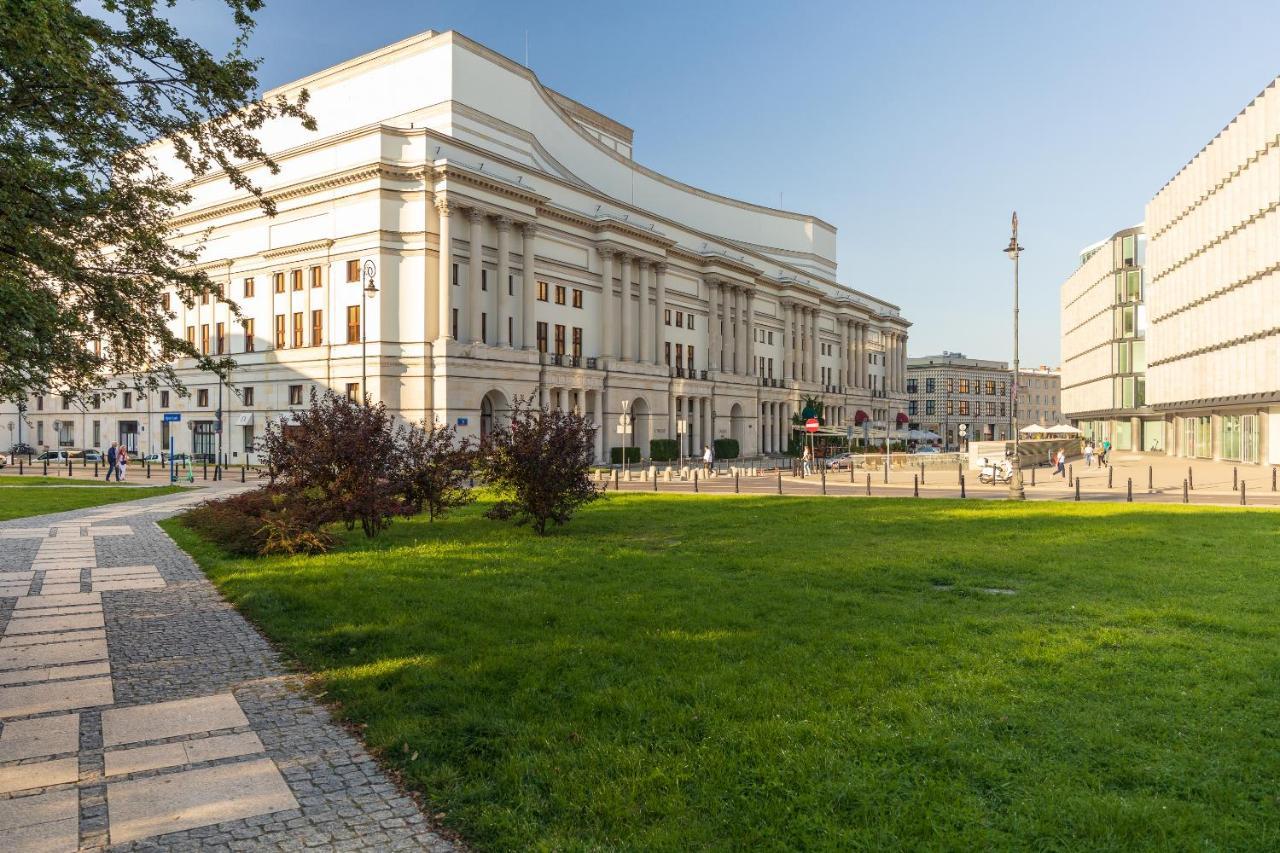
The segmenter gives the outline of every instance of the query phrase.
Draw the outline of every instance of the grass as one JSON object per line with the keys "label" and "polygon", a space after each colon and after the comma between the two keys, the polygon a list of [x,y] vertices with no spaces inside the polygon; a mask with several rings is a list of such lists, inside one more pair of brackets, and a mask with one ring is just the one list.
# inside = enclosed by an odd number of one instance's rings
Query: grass
{"label": "grass", "polygon": [[[67,486],[80,486],[109,485],[105,479],[77,477],[73,478],[62,476],[18,475],[0,475],[0,486],[46,486],[50,485]],[[114,485],[114,481],[110,484]]]}
{"label": "grass", "polygon": [[345,551],[316,558],[231,559],[172,520],[164,523],[230,600],[317,678],[340,718],[364,726],[365,740],[480,850],[831,849],[1243,850],[1280,848],[1280,584],[1276,584],[1280,516],[1270,512],[1125,505],[613,495],[547,539],[481,518],[483,502],[441,522],[403,521],[371,544],[352,536]]}
{"label": "grass", "polygon": [[9,486],[0,479],[0,521],[67,511],[158,496],[180,491],[180,487],[172,486],[145,488],[122,486],[117,489],[106,489],[84,488],[78,485],[67,486],[65,481],[60,485],[44,484]]}

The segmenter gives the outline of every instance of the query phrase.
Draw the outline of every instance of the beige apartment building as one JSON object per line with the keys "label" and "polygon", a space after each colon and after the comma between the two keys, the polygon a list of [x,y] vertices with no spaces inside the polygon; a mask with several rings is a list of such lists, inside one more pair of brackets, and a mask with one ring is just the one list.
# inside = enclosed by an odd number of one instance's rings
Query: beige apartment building
{"label": "beige apartment building", "polygon": [[1148,317],[1144,299],[1146,240],[1142,225],[1120,231],[1080,252],[1080,264],[1061,287],[1061,405],[1068,419],[1096,442],[1109,441],[1115,449],[1159,451],[1167,446],[1164,417],[1146,404],[1146,380]]}
{"label": "beige apartment building", "polygon": [[1154,196],[1146,210],[1149,327],[1147,337],[1147,402],[1168,424],[1167,450],[1179,456],[1274,464],[1280,463],[1280,210],[1280,93],[1274,80]]}
{"label": "beige apartment building", "polygon": [[[243,323],[218,299],[190,306],[167,296],[173,331],[207,352],[235,357],[232,391],[185,360],[176,367],[192,394],[121,395],[68,404],[55,395],[0,409],[6,445],[19,439],[43,447],[102,447],[117,440],[140,452],[160,451],[173,436],[178,452],[254,462],[254,442],[268,420],[287,421],[315,387],[357,396],[366,391],[405,421],[435,420],[476,438],[503,419],[518,395],[586,414],[598,425],[597,457],[626,444],[648,455],[651,439],[678,438],[694,454],[715,438],[736,438],[744,455],[783,452],[804,400],[818,397],[836,425],[852,425],[859,410],[884,423],[905,411],[907,322],[895,304],[839,283],[836,229],[817,217],[721,197],[638,164],[633,129],[543,85],[531,70],[457,33],[429,31],[315,73],[276,90],[292,94],[306,87],[317,132],[290,121],[271,122],[259,134],[281,172],[250,166],[249,173],[278,203],[274,220],[219,173],[184,182],[192,200],[173,221],[183,245],[202,245],[200,264],[241,308]],[[160,150],[161,167],[185,181],[174,160]]]}
{"label": "beige apartment building", "polygon": [[1061,423],[1064,419],[1061,404],[1061,379],[1059,370],[1042,365],[1035,368],[1020,368],[1020,380],[1017,384],[1018,396],[1017,419],[1020,427],[1035,423],[1047,427]]}

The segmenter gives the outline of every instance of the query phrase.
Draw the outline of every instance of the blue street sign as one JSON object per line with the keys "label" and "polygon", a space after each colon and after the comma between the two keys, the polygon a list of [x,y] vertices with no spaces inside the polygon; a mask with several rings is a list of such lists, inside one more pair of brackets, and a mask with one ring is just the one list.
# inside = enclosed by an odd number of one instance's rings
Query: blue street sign
{"label": "blue street sign", "polygon": [[181,421],[181,414],[177,412],[167,412],[163,414],[163,421],[167,423],[177,422]]}
{"label": "blue street sign", "polygon": [[458,417],[457,420],[457,426],[467,426],[469,422],[467,417]]}

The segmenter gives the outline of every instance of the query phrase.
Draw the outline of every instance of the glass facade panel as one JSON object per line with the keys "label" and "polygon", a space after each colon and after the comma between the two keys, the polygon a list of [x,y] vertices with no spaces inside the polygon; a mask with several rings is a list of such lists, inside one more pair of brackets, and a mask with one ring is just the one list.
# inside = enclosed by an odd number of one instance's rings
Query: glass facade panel
{"label": "glass facade panel", "polygon": [[1241,457],[1241,417],[1232,415],[1228,415],[1221,418],[1221,458],[1230,461],[1239,461]]}

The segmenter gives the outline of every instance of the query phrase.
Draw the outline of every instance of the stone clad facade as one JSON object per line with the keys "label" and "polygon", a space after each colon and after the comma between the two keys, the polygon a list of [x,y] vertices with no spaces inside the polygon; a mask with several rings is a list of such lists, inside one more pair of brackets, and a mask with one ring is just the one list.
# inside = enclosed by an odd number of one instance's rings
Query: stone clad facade
{"label": "stone clad facade", "polygon": [[[283,121],[263,128],[264,145],[282,167],[276,176],[254,166],[249,173],[276,201],[280,213],[272,220],[218,174],[187,182],[193,200],[175,221],[184,243],[202,243],[201,264],[241,308],[243,324],[224,301],[185,306],[170,296],[174,331],[209,351],[235,357],[234,394],[188,364],[178,365],[191,396],[107,398],[62,410],[58,398],[28,402],[23,439],[46,446],[101,447],[125,439],[142,452],[162,449],[171,433],[180,452],[214,453],[220,392],[223,454],[228,462],[255,461],[251,448],[266,419],[287,417],[317,386],[355,395],[366,391],[407,421],[435,419],[477,436],[502,419],[517,396],[584,412],[599,423],[598,456],[626,443],[648,452],[650,439],[682,437],[691,453],[715,438],[737,438],[745,455],[781,452],[804,398],[819,397],[838,424],[851,423],[859,409],[887,421],[905,409],[907,322],[893,304],[837,283],[835,228],[815,217],[738,202],[682,184],[635,163],[631,129],[543,86],[531,71],[454,32],[427,32],[289,84],[278,91],[309,90],[317,133]],[[165,426],[163,412],[179,412],[182,422]]]}

